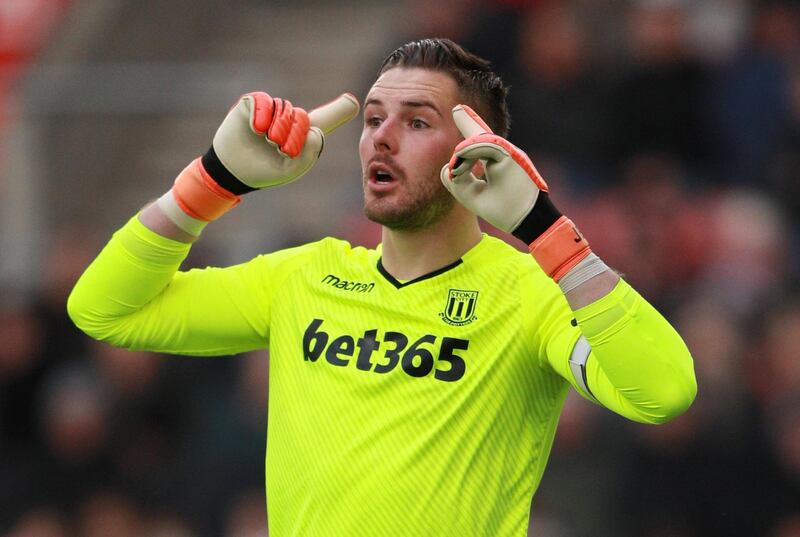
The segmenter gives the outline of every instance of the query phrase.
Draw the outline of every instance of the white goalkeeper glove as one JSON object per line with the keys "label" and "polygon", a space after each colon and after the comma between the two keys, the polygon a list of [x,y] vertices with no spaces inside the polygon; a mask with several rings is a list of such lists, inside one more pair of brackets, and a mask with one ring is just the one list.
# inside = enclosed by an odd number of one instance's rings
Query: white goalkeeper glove
{"label": "white goalkeeper glove", "polygon": [[220,125],[206,154],[190,163],[178,176],[172,189],[158,200],[159,207],[176,225],[191,235],[197,236],[207,223],[216,219],[240,202],[242,194],[291,182],[305,174],[316,162],[323,148],[325,136],[357,115],[359,110],[358,100],[350,94],[344,94],[308,113],[284,99],[274,98],[263,92],[252,92],[242,96]]}
{"label": "white goalkeeper glove", "polygon": [[[461,204],[496,227],[512,234],[529,245],[529,250],[546,273],[557,282],[591,254],[588,243],[571,220],[561,214],[549,200],[548,187],[524,152],[503,138],[494,134],[485,122],[467,105],[458,105],[452,109],[454,121],[465,139],[457,145],[449,163],[443,167],[440,174],[443,184]],[[478,161],[484,162],[485,172],[483,178],[477,178],[471,171]],[[599,269],[594,262],[592,271]]]}

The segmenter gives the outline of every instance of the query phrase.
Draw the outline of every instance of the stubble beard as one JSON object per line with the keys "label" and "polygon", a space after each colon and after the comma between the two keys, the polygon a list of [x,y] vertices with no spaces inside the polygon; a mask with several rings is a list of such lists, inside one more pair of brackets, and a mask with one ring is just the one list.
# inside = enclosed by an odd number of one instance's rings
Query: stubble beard
{"label": "stubble beard", "polygon": [[390,202],[380,197],[364,204],[364,212],[368,219],[390,229],[398,231],[414,231],[427,228],[439,221],[452,209],[456,201],[441,183],[437,172],[435,177],[430,177],[415,189],[410,189],[403,198]]}

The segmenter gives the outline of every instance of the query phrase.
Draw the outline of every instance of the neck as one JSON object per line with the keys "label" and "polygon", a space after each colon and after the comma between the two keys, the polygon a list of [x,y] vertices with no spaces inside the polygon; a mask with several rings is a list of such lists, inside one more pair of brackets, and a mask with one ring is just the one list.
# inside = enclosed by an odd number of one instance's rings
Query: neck
{"label": "neck", "polygon": [[480,241],[482,236],[476,217],[462,206],[456,205],[444,218],[428,227],[418,230],[395,230],[382,227],[382,265],[391,275],[400,280],[410,280],[424,275],[455,262]]}

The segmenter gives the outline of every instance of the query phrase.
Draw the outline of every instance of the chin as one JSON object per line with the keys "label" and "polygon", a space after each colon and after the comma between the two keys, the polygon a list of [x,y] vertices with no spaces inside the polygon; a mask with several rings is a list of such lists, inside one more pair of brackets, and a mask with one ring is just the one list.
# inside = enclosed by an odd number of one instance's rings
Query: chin
{"label": "chin", "polygon": [[368,219],[392,230],[399,231],[415,231],[429,228],[443,219],[446,215],[450,213],[454,205],[455,199],[451,198],[443,203],[429,203],[419,207],[401,208],[375,207],[375,203],[365,202],[364,213]]}

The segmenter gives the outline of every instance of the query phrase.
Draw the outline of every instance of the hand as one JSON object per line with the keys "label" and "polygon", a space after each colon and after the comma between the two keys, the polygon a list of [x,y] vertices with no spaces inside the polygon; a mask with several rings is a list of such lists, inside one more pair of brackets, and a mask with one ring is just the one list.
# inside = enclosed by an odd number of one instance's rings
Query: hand
{"label": "hand", "polygon": [[230,111],[215,134],[212,146],[202,159],[203,166],[209,175],[226,190],[237,195],[259,189],[268,188],[293,181],[305,174],[316,163],[324,144],[324,136],[356,116],[359,110],[359,104],[355,97],[346,93],[308,113],[304,109],[294,106],[287,100],[272,97],[262,91],[244,94]]}
{"label": "hand", "polygon": [[[182,232],[193,238],[198,237],[207,223],[217,219],[240,202],[242,194],[290,182],[304,175],[316,162],[323,148],[324,136],[356,116],[359,109],[358,101],[351,94],[346,94],[308,113],[283,99],[275,99],[262,92],[245,94],[230,111],[215,134],[211,148],[200,158],[195,159],[178,175],[171,190],[157,200],[156,204],[161,213],[154,218],[146,217],[151,225],[162,230],[163,215]],[[173,228],[164,233],[175,231],[169,238],[186,239]]]}
{"label": "hand", "polygon": [[[482,218],[503,231],[512,232],[517,228],[534,207],[541,192],[548,192],[548,187],[524,152],[503,138],[494,134],[485,122],[467,105],[457,105],[452,111],[454,121],[465,139],[457,145],[450,162],[441,169],[441,179],[444,185],[460,203]],[[484,161],[485,176],[480,180],[471,171],[478,161]]]}
{"label": "hand", "polygon": [[[529,245],[529,250],[545,272],[557,282],[591,254],[588,243],[571,220],[561,214],[549,200],[548,187],[524,152],[503,138],[494,134],[482,119],[467,105],[457,105],[452,112],[456,125],[466,139],[456,146],[449,163],[442,168],[440,177],[444,185],[461,204],[496,227],[512,234]],[[485,171],[483,179],[476,178],[471,171],[478,161],[484,162]]]}

